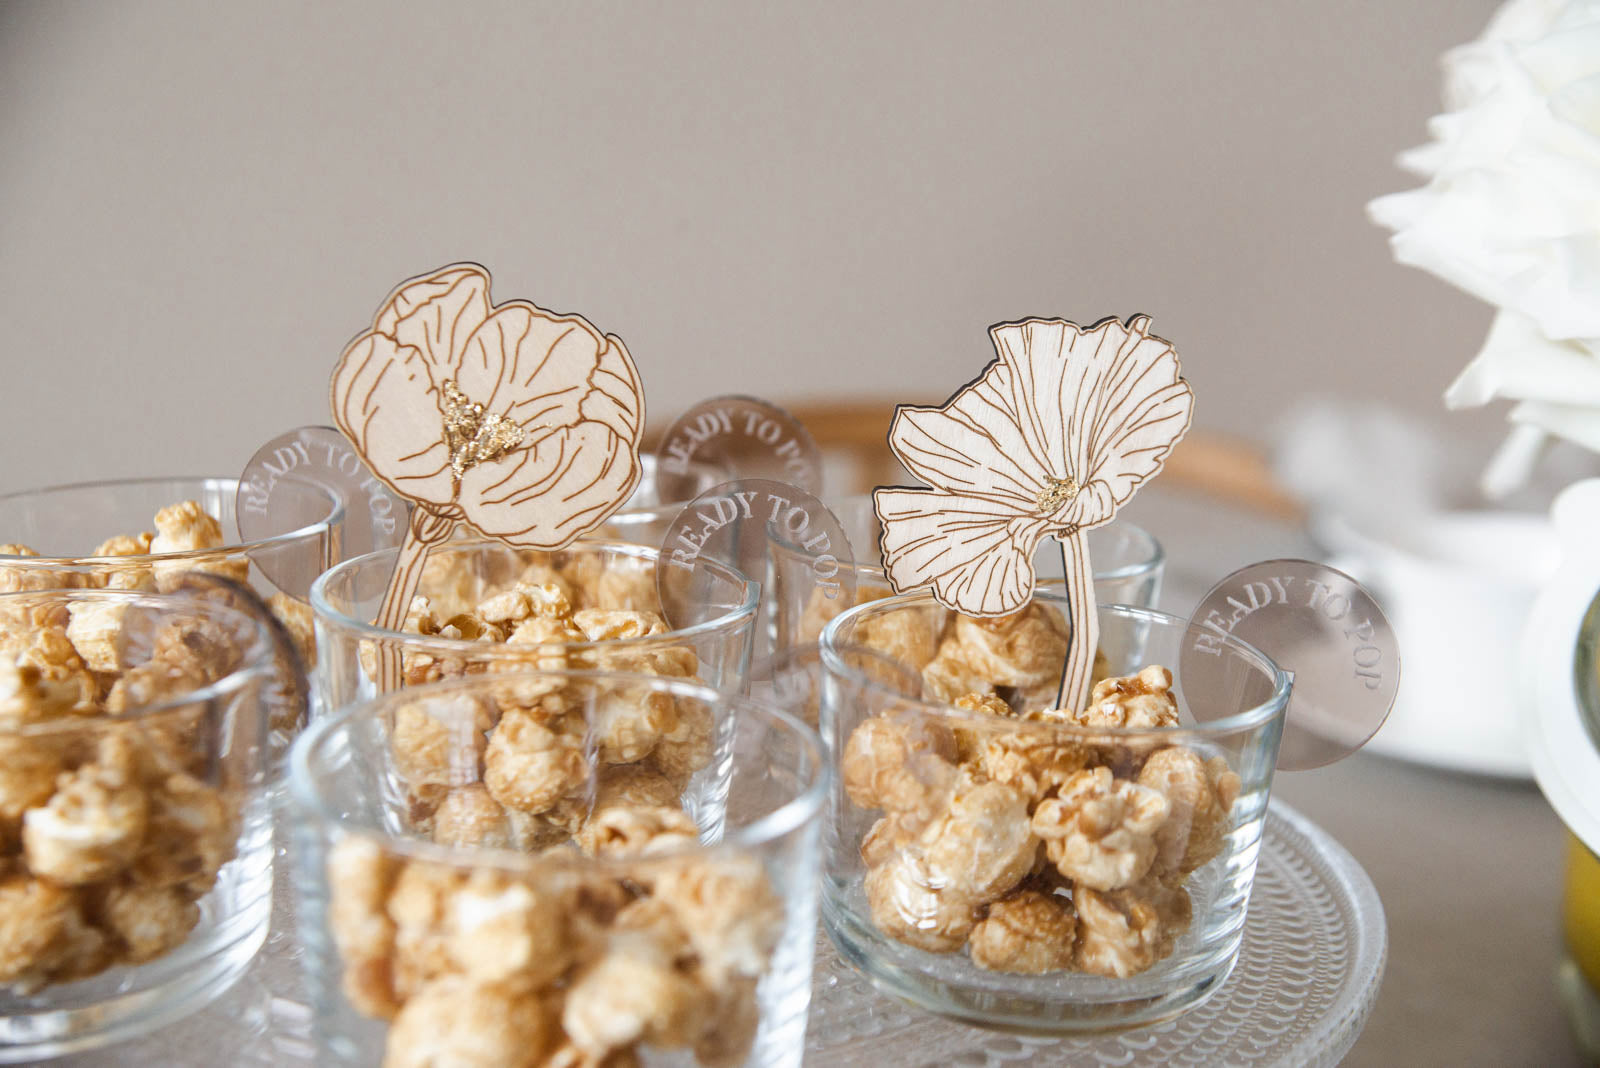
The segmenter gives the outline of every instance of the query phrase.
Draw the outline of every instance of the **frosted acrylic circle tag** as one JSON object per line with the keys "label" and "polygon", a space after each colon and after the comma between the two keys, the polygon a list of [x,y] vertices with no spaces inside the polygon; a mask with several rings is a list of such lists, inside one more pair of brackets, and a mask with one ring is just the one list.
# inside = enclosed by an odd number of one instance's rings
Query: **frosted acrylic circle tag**
{"label": "frosted acrylic circle tag", "polygon": [[[1401,672],[1397,642],[1387,618],[1367,590],[1345,573],[1311,561],[1286,559],[1253,564],[1228,576],[1207,592],[1190,621],[1191,628],[1180,658],[1180,686],[1191,713],[1200,721],[1216,720],[1269,698],[1262,682],[1250,683],[1222,651],[1224,637],[1232,636],[1258,649],[1294,678],[1276,767],[1282,770],[1301,770],[1333,763],[1363,746],[1383,724],[1394,702]],[[1240,687],[1252,685],[1264,692],[1242,693]]]}
{"label": "frosted acrylic circle tag", "polygon": [[[331,427],[305,426],[277,436],[255,452],[240,477],[236,505],[237,525],[246,543],[260,541],[316,523],[324,516],[307,514],[303,496],[275,492],[286,479],[315,483],[333,492],[344,505],[345,515],[338,543],[330,546],[321,570],[341,560],[400,545],[406,531],[408,504],[372,474],[341,432]],[[249,550],[254,563],[282,590],[304,600],[318,573],[304,559],[289,559],[267,547]]]}
{"label": "frosted acrylic circle tag", "polygon": [[762,586],[756,626],[755,654],[758,659],[794,644],[794,625],[813,598],[852,605],[855,591],[854,556],[849,542],[834,514],[810,493],[786,483],[763,479],[741,479],[714,487],[683,508],[672,522],[663,541],[656,577],[663,614],[674,628],[692,626],[720,615],[730,607],[717,603],[715,591],[724,584],[705,564],[711,560]]}
{"label": "frosted acrylic circle tag", "polygon": [[657,455],[657,488],[662,500],[688,500],[698,487],[694,465],[721,468],[729,479],[754,478],[778,480],[816,495],[822,488],[821,453],[811,435],[800,422],[780,407],[755,397],[732,395],[707,399],[689,409],[668,427]]}

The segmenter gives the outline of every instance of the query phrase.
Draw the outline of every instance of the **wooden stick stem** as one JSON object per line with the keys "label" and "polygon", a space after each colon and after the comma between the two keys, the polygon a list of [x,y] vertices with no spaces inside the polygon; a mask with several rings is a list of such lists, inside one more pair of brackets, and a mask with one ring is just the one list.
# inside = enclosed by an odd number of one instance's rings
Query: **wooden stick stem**
{"label": "wooden stick stem", "polygon": [[[406,535],[400,548],[397,562],[374,625],[385,630],[401,631],[408,609],[418,587],[431,547],[447,540],[455,528],[456,519],[419,504],[413,511]],[[390,692],[400,687],[402,666],[399,643],[381,638],[378,643],[378,677],[376,681],[380,693]]]}
{"label": "wooden stick stem", "polygon": [[1055,707],[1075,711],[1086,707],[1091,687],[1093,663],[1098,643],[1098,620],[1092,569],[1085,530],[1075,529],[1060,538],[1067,590],[1071,629],[1067,654]]}

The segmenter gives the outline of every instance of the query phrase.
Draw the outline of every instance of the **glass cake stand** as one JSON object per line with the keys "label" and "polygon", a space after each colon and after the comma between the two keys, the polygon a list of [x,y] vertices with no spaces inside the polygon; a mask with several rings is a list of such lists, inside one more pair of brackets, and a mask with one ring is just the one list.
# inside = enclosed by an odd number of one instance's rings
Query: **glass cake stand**
{"label": "glass cake stand", "polygon": [[[1239,960],[1230,977],[1208,1001],[1173,1021],[1143,1029],[1086,1038],[1031,1038],[993,1032],[945,1021],[886,997],[842,962],[824,937],[819,943],[806,1060],[819,1065],[926,1068],[956,1064],[978,1068],[1008,1065],[1236,1065],[1324,1066],[1337,1064],[1359,1036],[1376,997],[1385,966],[1387,943],[1384,913],[1374,886],[1354,858],[1326,833],[1285,804],[1274,801],[1269,810]],[[302,1002],[292,930],[288,894],[279,885],[272,934],[255,966],[233,990],[192,1018],[129,1043],[53,1063],[72,1066],[144,1064],[212,1066],[223,1056],[238,1067],[312,1065],[308,1010]]]}

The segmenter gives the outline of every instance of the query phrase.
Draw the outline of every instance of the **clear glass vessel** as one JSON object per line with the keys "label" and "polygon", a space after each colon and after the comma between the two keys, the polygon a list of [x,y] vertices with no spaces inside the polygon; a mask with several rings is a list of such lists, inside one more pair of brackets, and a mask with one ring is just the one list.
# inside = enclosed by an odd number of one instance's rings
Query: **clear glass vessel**
{"label": "clear glass vessel", "polygon": [[[583,540],[552,554],[481,541],[447,543],[432,550],[418,590],[438,621],[456,629],[429,634],[387,630],[373,625],[397,559],[397,550],[387,550],[352,559],[329,570],[311,588],[319,651],[314,687],[318,709],[333,710],[374,696],[377,650],[384,645],[399,653],[407,685],[463,675],[530,667],[615,668],[669,664],[701,682],[723,689],[740,689],[747,675],[758,587],[730,569],[709,565],[704,623],[642,635],[625,614],[660,610],[654,574],[660,551],[637,545]],[[532,613],[548,612],[557,620],[577,620],[604,638],[585,640],[580,632],[553,626],[535,640],[498,640],[522,621],[501,620],[496,633],[485,633],[476,609],[488,598],[515,590],[519,585],[553,583],[561,589],[568,613],[548,604]],[[575,635],[566,639],[550,637],[559,632]],[[586,611],[611,615],[584,616]]]}
{"label": "clear glass vessel", "polygon": [[[1224,668],[1203,694],[1185,688],[1180,667],[1183,647],[1206,633],[1173,616],[1127,606],[1101,606],[1097,679],[1124,679],[1096,686],[1089,708],[1077,714],[1055,712],[1053,687],[1003,691],[986,702],[924,695],[949,677],[911,659],[906,665],[921,684],[906,685],[906,673],[864,672],[854,649],[900,656],[932,646],[940,609],[925,592],[876,600],[838,616],[823,633],[822,732],[840,767],[830,804],[823,890],[823,924],[843,957],[885,991],[947,1017],[987,1027],[1034,1033],[1112,1030],[1164,1021],[1199,1003],[1223,983],[1237,957],[1291,679],[1266,657],[1240,641],[1223,643]],[[1035,630],[994,631],[983,623],[960,633],[967,655],[994,670],[1025,667],[1016,650],[1035,646],[1066,608],[1064,597],[1040,590],[1025,622]]]}
{"label": "clear glass vessel", "polygon": [[301,929],[319,1065],[545,1064],[800,1065],[804,1039],[815,937],[819,834],[829,769],[817,734],[785,713],[681,679],[599,672],[524,672],[477,676],[402,690],[315,722],[290,757]]}
{"label": "clear glass vessel", "polygon": [[[280,588],[266,573],[297,582],[301,591],[337,557],[346,516],[342,504],[330,490],[307,481],[282,480],[275,491],[289,514],[319,517],[304,525],[274,531],[255,540],[241,537],[236,514],[237,480],[229,478],[177,477],[107,481],[58,486],[0,496],[0,544],[24,544],[40,556],[0,555],[0,584],[8,581],[5,574],[32,573],[29,585],[105,585],[113,575],[138,567],[154,567],[157,576],[195,569],[215,571],[248,583],[266,597]],[[183,552],[94,557],[92,553],[109,538],[152,531],[154,515],[165,507],[191,499],[221,524],[222,546]]]}
{"label": "clear glass vessel", "polygon": [[26,1063],[113,1043],[169,1024],[217,998],[246,970],[268,931],[272,886],[272,841],[266,790],[267,727],[276,697],[277,649],[262,619],[216,601],[122,590],[57,589],[0,594],[0,954],[0,1063]]}
{"label": "clear glass vessel", "polygon": [[[847,609],[892,594],[883,570],[877,538],[877,523],[870,496],[848,498],[831,504],[850,542],[857,562],[850,570],[855,586],[854,596],[831,596],[817,586],[813,568],[814,554],[803,554],[776,542],[771,583],[778,646],[815,642],[828,621]],[[1165,551],[1152,533],[1132,524],[1116,522],[1088,532],[1096,602],[1154,608],[1159,598],[1165,565]],[[1042,542],[1035,558],[1039,585],[1046,590],[1064,590],[1059,549],[1054,541]]]}

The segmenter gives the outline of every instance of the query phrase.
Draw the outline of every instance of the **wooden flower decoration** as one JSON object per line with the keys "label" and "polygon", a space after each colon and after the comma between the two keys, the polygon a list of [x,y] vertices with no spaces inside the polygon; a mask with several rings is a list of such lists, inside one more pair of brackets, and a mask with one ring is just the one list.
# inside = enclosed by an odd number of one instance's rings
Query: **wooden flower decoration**
{"label": "wooden flower decoration", "polygon": [[475,264],[456,264],[402,283],[381,306],[371,327],[347,346],[332,377],[333,418],[377,477],[416,505],[398,566],[377,622],[390,628],[401,625],[429,546],[447,539],[459,520],[514,545],[550,550],[563,547],[602,524],[630,496],[640,477],[639,448],[644,402],[636,367],[619,337],[602,334],[581,316],[553,314],[521,300],[491,305],[489,274]]}
{"label": "wooden flower decoration", "polygon": [[1112,317],[1085,329],[1069,321],[1033,319],[990,328],[998,357],[982,375],[938,408],[899,406],[888,439],[898,459],[931,489],[879,488],[875,493],[886,572],[897,592],[930,586],[939,603],[970,616],[995,616],[1014,612],[1030,601],[1034,584],[1033,555],[1041,538],[1052,535],[1061,542],[1073,631],[1060,701],[1080,707],[1087,693],[1098,630],[1086,531],[1110,521],[1141,484],[1155,475],[1190,423],[1193,397],[1172,344],[1148,332],[1149,317],[1137,315],[1124,324]]}

